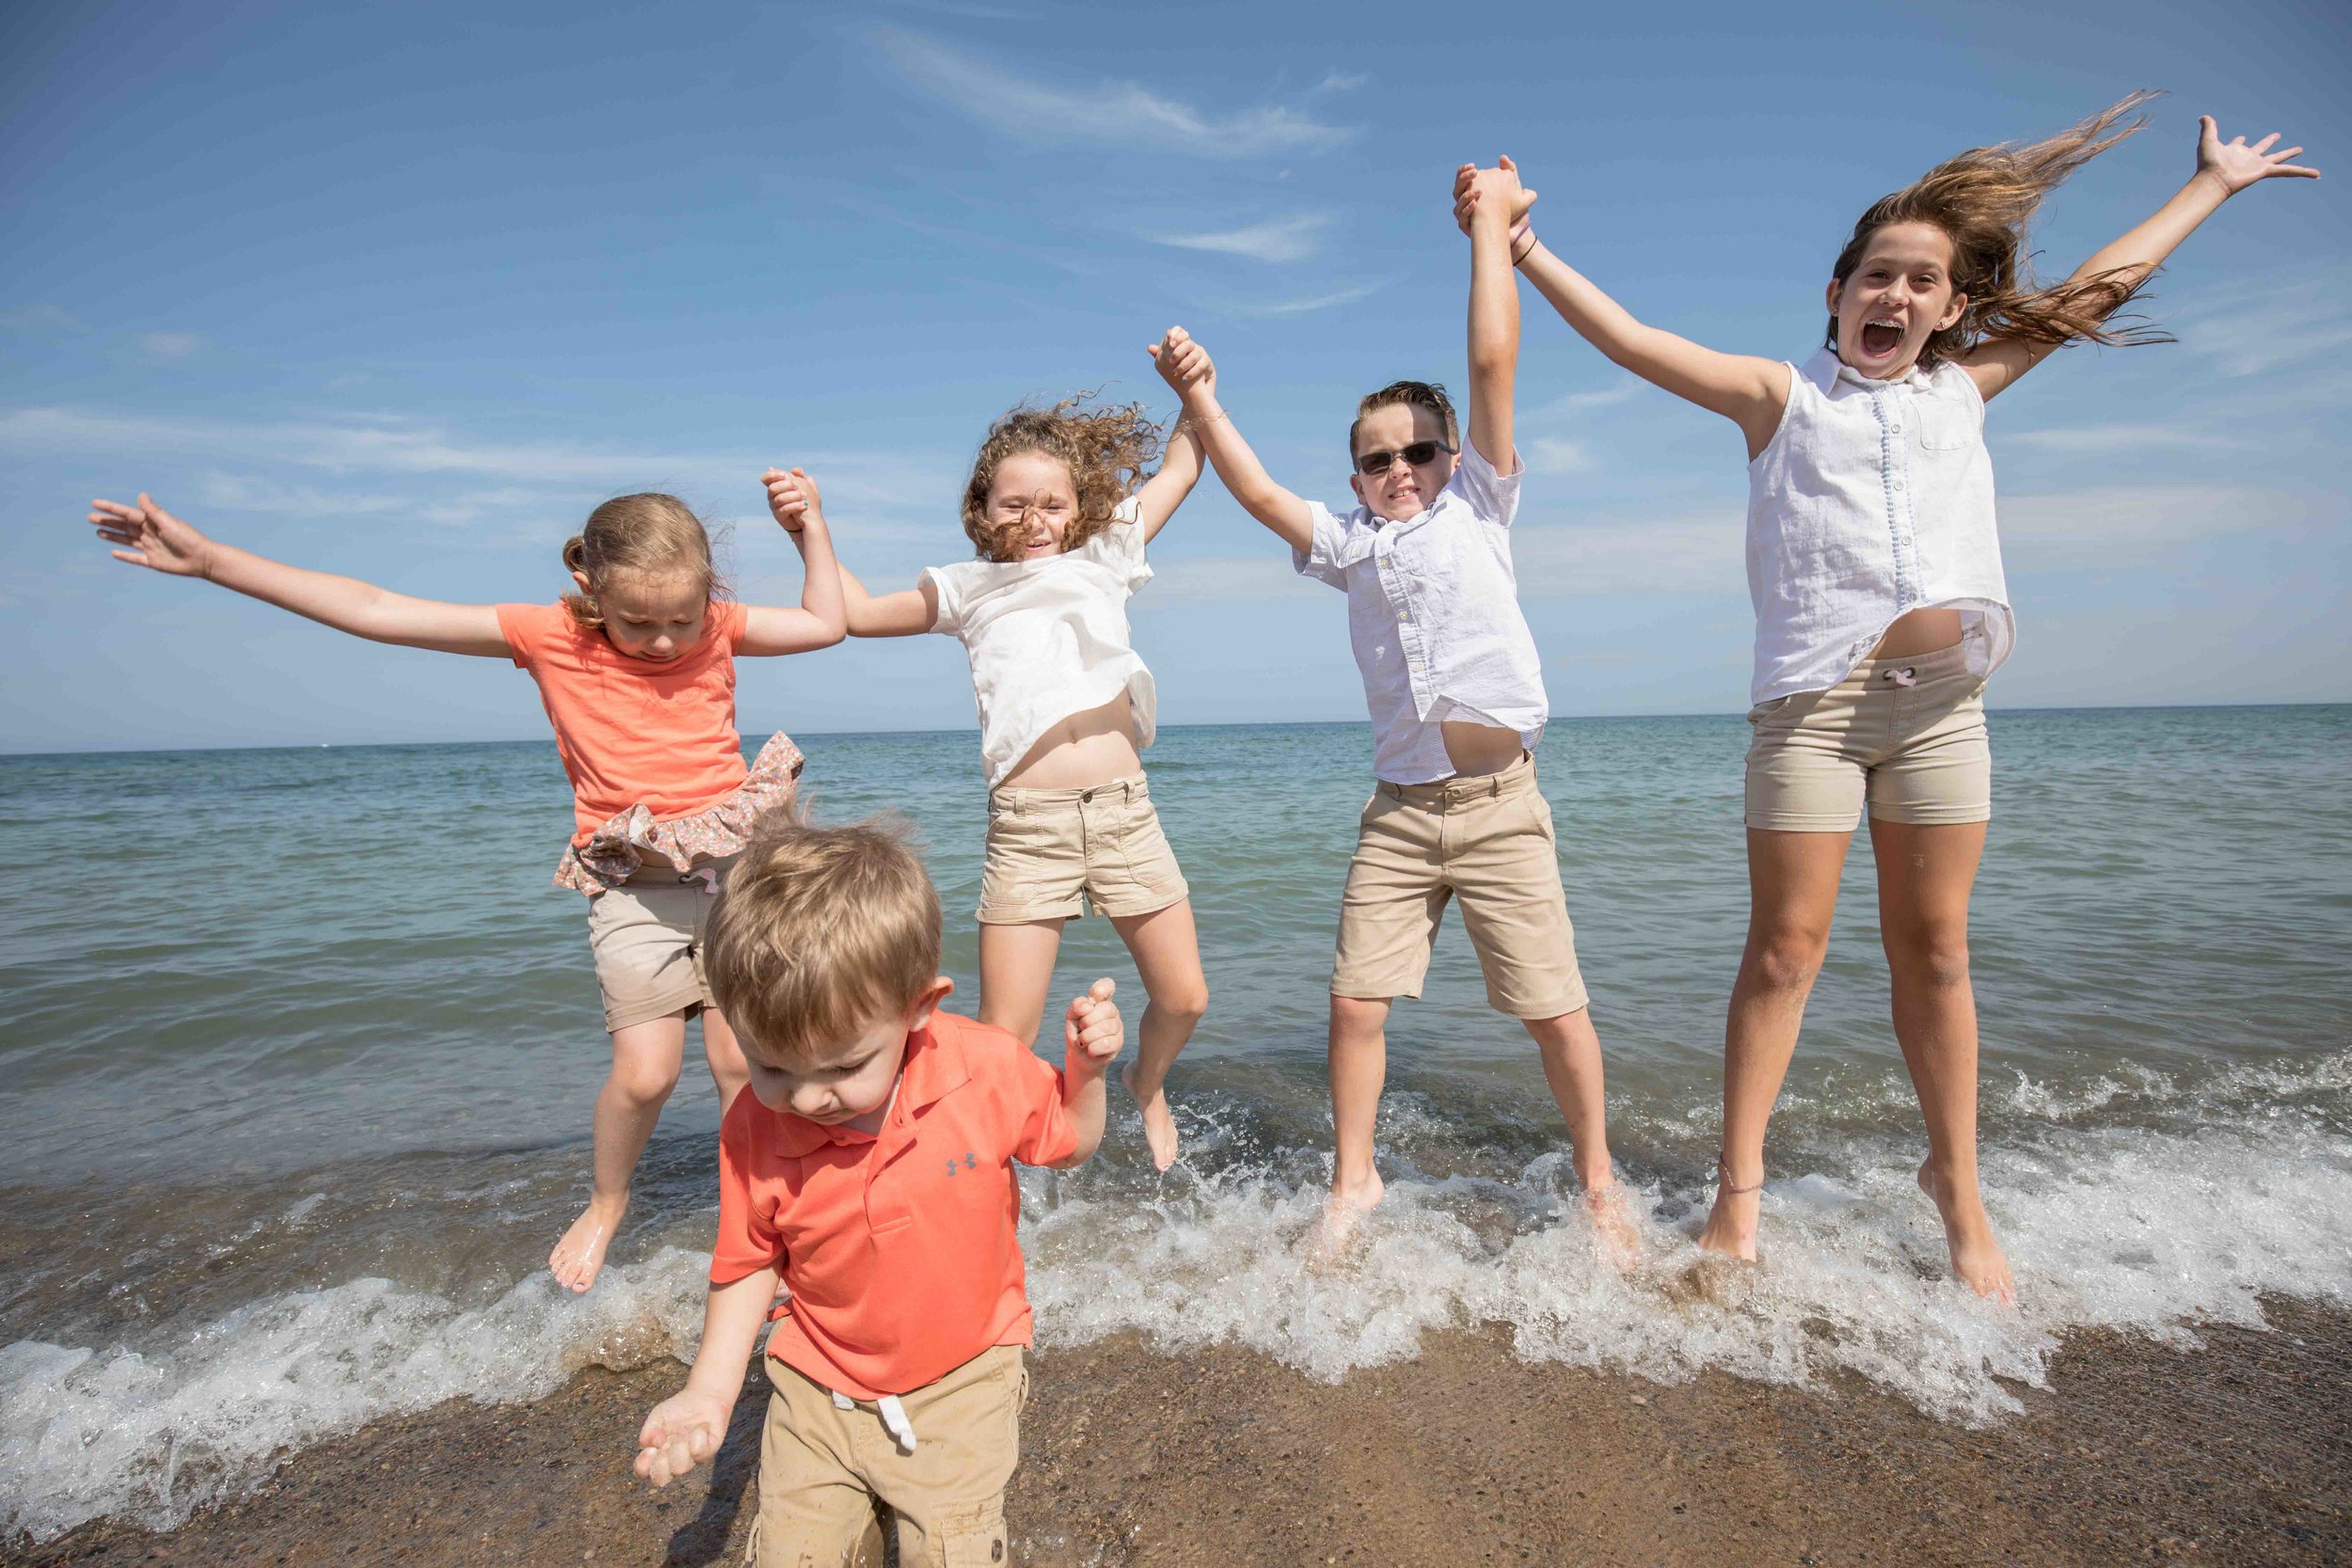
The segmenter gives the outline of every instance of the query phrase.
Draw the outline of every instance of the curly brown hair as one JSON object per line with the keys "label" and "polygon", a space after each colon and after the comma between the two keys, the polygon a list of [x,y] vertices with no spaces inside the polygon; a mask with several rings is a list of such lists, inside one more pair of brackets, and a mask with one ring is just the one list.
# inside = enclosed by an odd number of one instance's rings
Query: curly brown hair
{"label": "curly brown hair", "polygon": [[1086,392],[1041,409],[1023,404],[995,420],[978,451],[961,505],[962,526],[983,560],[1008,562],[1022,559],[1022,525],[997,525],[989,516],[987,501],[1000,466],[1016,453],[1036,452],[1059,460],[1071,474],[1077,505],[1061,541],[1066,552],[1081,547],[1111,523],[1116,507],[1145,479],[1163,448],[1163,434],[1139,403],[1102,404]]}
{"label": "curly brown hair", "polygon": [[[1857,267],[1873,234],[1888,225],[1916,221],[1940,229],[1952,242],[1952,287],[1968,300],[1957,323],[1931,335],[1919,358],[1922,370],[1965,353],[1990,339],[2014,339],[2054,349],[2076,341],[2131,345],[2171,341],[2151,327],[2111,325],[2113,314],[2137,296],[2148,274],[2125,267],[2042,288],[2031,277],[2026,229],[2042,199],[2079,166],[2149,124],[2143,113],[2124,123],[2158,93],[2139,90],[2050,138],[2028,144],[2009,143],[1968,150],[1936,166],[1911,185],[1881,198],[1863,214],[1832,270],[1842,284]],[[1826,346],[1836,348],[1836,317],[1832,313]]]}
{"label": "curly brown hair", "polygon": [[699,518],[681,499],[663,493],[641,493],[610,499],[593,510],[580,533],[567,540],[561,553],[565,568],[588,578],[590,591],[566,594],[564,601],[578,625],[592,630],[604,625],[594,594],[595,586],[620,575],[651,573],[690,575],[699,579],[707,598],[723,599],[728,590],[715,569],[709,535]]}

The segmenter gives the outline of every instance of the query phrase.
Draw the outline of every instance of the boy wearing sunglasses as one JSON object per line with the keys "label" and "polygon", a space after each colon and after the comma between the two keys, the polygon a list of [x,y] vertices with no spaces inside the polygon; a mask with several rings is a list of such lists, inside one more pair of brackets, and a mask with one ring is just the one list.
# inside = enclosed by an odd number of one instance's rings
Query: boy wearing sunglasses
{"label": "boy wearing sunglasses", "polygon": [[1537,787],[1533,753],[1549,714],[1535,647],[1518,605],[1509,540],[1522,473],[1512,433],[1518,328],[1513,230],[1529,205],[1509,160],[1471,176],[1483,192],[1472,217],[1468,442],[1441,387],[1402,380],[1362,398],[1349,436],[1355,508],[1339,515],[1274,483],[1218,403],[1210,356],[1179,327],[1152,351],[1161,374],[1184,400],[1184,419],[1238,503],[1292,546],[1295,569],[1348,594],[1352,641],[1376,736],[1377,787],[1364,809],[1346,882],[1331,987],[1328,1057],[1338,1142],[1326,1236],[1335,1243],[1383,1196],[1373,1155],[1377,1105],[1385,1076],[1385,1021],[1396,996],[1419,997],[1444,905],[1457,898],[1494,1007],[1521,1021],[1534,1039],[1570,1134],[1587,1204],[1611,1257],[1628,1256],[1634,1243],[1607,1152],[1599,1050],[1575,954],[1549,805]]}

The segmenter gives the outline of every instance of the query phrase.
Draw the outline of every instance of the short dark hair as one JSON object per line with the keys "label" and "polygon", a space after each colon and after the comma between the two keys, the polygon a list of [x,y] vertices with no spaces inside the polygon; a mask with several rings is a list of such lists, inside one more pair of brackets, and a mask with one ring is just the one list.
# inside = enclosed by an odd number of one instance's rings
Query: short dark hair
{"label": "short dark hair", "polygon": [[1363,417],[1380,407],[1402,404],[1426,408],[1440,420],[1446,446],[1458,450],[1460,443],[1455,410],[1441,384],[1401,379],[1361,398],[1348,434],[1351,470],[1357,454],[1356,438]]}

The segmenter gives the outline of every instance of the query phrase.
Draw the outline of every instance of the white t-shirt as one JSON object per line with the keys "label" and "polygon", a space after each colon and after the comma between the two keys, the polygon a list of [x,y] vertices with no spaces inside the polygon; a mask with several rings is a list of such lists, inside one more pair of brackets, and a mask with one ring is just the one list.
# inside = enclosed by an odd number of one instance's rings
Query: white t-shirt
{"label": "white t-shirt", "polygon": [[1453,476],[1430,507],[1405,521],[1385,521],[1360,504],[1343,516],[1311,502],[1311,548],[1293,553],[1295,571],[1343,590],[1348,595],[1351,639],[1375,731],[1375,774],[1396,784],[1433,783],[1454,776],[1440,724],[1453,719],[1516,730],[1529,751],[1536,747],[1548,719],[1548,702],[1534,643],[1518,603],[1509,533],[1523,472],[1499,475],[1472,444],[1465,443]]}
{"label": "white t-shirt", "polygon": [[1154,736],[1155,695],[1152,673],[1131,647],[1126,599],[1152,578],[1136,497],[1120,504],[1110,525],[1076,551],[1008,563],[977,560],[926,569],[937,594],[938,614],[931,630],[960,639],[970,661],[987,783],[995,787],[1054,724],[1102,705],[1125,690],[1139,749],[1149,748]]}
{"label": "white t-shirt", "polygon": [[1889,382],[1867,379],[1825,348],[1792,372],[1788,404],[1772,442],[1751,462],[1746,558],[1756,627],[1751,705],[1838,686],[1900,615],[1921,607],[1963,610],[1968,669],[1987,674],[2007,658],[2015,639],[1995,526],[1994,473],[1983,437],[1985,404],[1967,372],[1949,360]]}

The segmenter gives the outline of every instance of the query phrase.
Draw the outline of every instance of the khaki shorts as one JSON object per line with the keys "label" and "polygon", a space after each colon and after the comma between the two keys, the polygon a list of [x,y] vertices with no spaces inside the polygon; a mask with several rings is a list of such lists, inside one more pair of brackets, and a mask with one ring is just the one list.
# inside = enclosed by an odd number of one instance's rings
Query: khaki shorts
{"label": "khaki shorts", "polygon": [[1185,899],[1189,891],[1152,804],[1145,778],[1140,776],[1081,789],[998,788],[991,791],[978,922],[1010,924],[1083,915],[1088,900],[1105,916],[1120,917],[1153,912]]}
{"label": "khaki shorts", "polygon": [[899,1401],[916,1441],[912,1454],[901,1449],[873,1402],[838,1409],[832,1392],[771,1356],[764,1363],[773,1387],[762,1439],[757,1513],[745,1560],[760,1568],[836,1568],[849,1560],[867,1529],[876,1498],[888,1506],[895,1519],[900,1564],[990,1568],[1012,1560],[1003,1514],[1004,1493],[1019,1459],[1019,1418],[1029,1386],[1021,1346],[1000,1344]]}
{"label": "khaki shorts", "polygon": [[1745,820],[1748,828],[1790,832],[1852,832],[1867,801],[1870,817],[1904,824],[1947,825],[1987,821],[1991,816],[1991,754],[1981,699],[1984,678],[1968,671],[1965,643],[1920,656],[1865,660],[1835,689],[1789,696],[1750,711],[1754,736],[1746,763]]}
{"label": "khaki shorts", "polygon": [[1410,786],[1382,782],[1364,809],[1343,895],[1331,993],[1350,999],[1419,998],[1444,907],[1458,896],[1463,919],[1485,976],[1489,1006],[1520,1019],[1545,1019],[1574,1012],[1587,1006],[1564,895],[1549,803],[1538,789],[1534,761],[1526,755],[1502,773]]}
{"label": "khaki shorts", "polygon": [[691,1018],[704,1006],[717,1006],[703,972],[700,944],[715,898],[715,890],[733,863],[732,856],[683,877],[668,864],[642,866],[627,882],[598,894],[589,903],[589,935],[609,1033],[679,1012]]}

